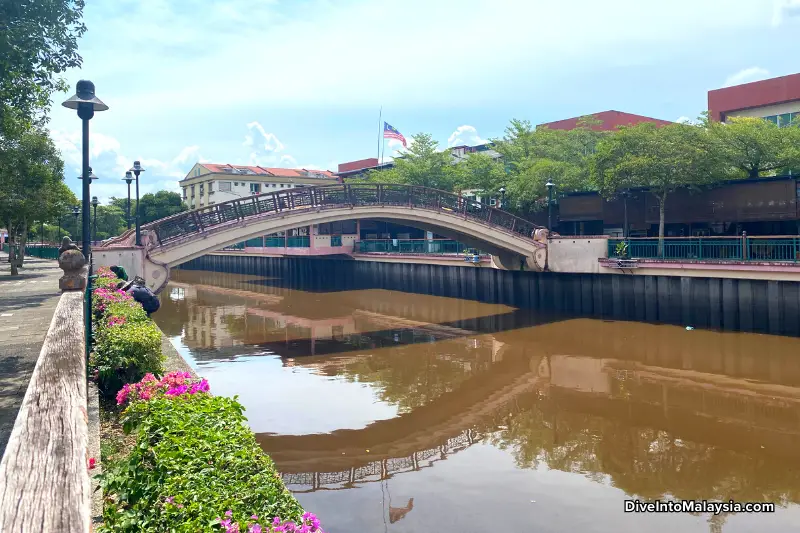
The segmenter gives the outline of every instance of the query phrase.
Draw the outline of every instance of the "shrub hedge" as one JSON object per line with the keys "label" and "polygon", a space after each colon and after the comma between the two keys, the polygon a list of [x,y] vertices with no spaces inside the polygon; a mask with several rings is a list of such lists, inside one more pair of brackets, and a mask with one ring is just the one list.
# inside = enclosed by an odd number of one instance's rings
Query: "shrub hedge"
{"label": "shrub hedge", "polygon": [[272,462],[261,450],[243,415],[243,407],[235,399],[188,393],[177,396],[158,396],[148,401],[133,402],[125,412],[123,420],[135,420],[136,445],[126,459],[115,465],[105,476],[104,530],[116,532],[131,531],[220,531],[220,523],[227,510],[231,511],[227,519],[238,524],[242,531],[254,522],[252,516],[266,518],[264,529],[276,516],[283,520],[301,521],[303,510],[283,484]]}

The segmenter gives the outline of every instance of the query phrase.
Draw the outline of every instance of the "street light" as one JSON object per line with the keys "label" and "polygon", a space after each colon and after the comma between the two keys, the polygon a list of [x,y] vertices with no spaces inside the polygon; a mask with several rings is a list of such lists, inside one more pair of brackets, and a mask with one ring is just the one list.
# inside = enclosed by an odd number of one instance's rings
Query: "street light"
{"label": "street light", "polygon": [[499,191],[501,195],[501,203],[500,208],[503,208],[504,206],[504,201],[506,190],[506,188],[505,187],[501,187],[499,190]]}
{"label": "street light", "polygon": [[83,254],[88,263],[91,250],[90,239],[85,238],[89,233],[89,213],[91,174],[89,163],[89,122],[96,112],[108,110],[108,106],[95,96],[95,86],[90,80],[79,80],[76,85],[76,94],[62,103],[65,108],[77,110],[78,117],[82,120],[82,174],[83,178],[82,191],[82,223],[84,239],[82,248]]}
{"label": "street light", "polygon": [[628,199],[630,196],[630,192],[627,190],[621,192],[621,196],[623,197],[624,207],[624,215],[623,234],[623,238],[626,239],[628,238]]}
{"label": "street light", "polygon": [[548,231],[552,233],[552,199],[553,189],[555,185],[549,180],[546,184],[548,191]]}
{"label": "street light", "polygon": [[75,233],[76,241],[74,241],[78,243],[77,238],[79,234],[78,227],[78,218],[81,213],[81,210],[79,206],[74,206],[72,210],[72,213],[75,219]]}
{"label": "street light", "polygon": [[127,229],[130,230],[131,228],[131,218],[130,214],[131,196],[131,184],[134,179],[131,171],[126,171],[125,176],[123,179],[127,184],[128,195],[127,196],[127,209],[126,213]]}
{"label": "street light", "polygon": [[140,213],[139,204],[139,179],[140,173],[146,171],[138,160],[133,162],[133,167],[129,170],[134,173],[136,181],[136,198],[135,221],[135,240],[136,246],[141,246],[141,233],[139,213]]}
{"label": "street light", "polygon": [[[89,168],[88,166],[89,176],[91,181],[97,180],[99,178],[93,173],[91,165]],[[82,180],[83,178],[82,174],[81,176],[78,176],[77,179]]]}
{"label": "street light", "polygon": [[93,230],[92,239],[97,242],[97,220],[96,218],[97,214],[98,198],[95,196],[93,196],[91,202],[93,209]]}

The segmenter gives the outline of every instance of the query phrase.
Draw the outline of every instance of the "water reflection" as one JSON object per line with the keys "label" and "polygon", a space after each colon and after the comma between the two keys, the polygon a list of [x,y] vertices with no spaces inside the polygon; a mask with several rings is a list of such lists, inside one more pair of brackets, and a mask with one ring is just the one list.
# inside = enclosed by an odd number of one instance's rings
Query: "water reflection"
{"label": "water reflection", "polygon": [[[494,516],[504,515],[511,530],[650,531],[705,531],[786,530],[797,524],[800,493],[800,339],[749,334],[720,333],[664,326],[537,315],[498,305],[385,291],[303,292],[253,282],[255,277],[179,271],[156,319],[167,334],[180,337],[181,348],[221,394],[239,394],[258,437],[304,505],[319,512],[334,531],[420,531],[447,511],[461,515],[463,531],[490,531]],[[700,516],[623,515],[621,500],[628,495],[649,499],[664,498],[774,501],[785,508],[775,515]],[[560,490],[573,500],[557,499]],[[563,511],[577,504],[576,513]],[[481,507],[489,516],[472,511]]]}

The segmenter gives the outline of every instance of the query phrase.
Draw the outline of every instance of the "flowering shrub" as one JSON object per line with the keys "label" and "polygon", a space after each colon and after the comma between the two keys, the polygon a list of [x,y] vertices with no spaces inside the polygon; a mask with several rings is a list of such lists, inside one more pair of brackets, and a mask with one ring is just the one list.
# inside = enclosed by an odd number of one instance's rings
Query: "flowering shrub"
{"label": "flowering shrub", "polygon": [[[110,532],[252,532],[320,532],[318,519],[310,514],[304,516],[302,508],[283,484],[272,462],[260,448],[243,415],[243,407],[236,399],[188,392],[195,383],[184,375],[173,373],[169,379],[147,378],[145,388],[156,382],[163,383],[172,390],[188,386],[187,392],[174,395],[158,394],[146,401],[134,401],[127,406],[126,414],[135,409],[139,414],[135,424],[125,428],[137,438],[127,457],[111,466],[102,479],[105,501],[101,531]],[[258,517],[270,517],[260,524]]]}
{"label": "flowering shrub", "polygon": [[307,512],[303,514],[300,522],[296,523],[290,520],[282,521],[280,517],[274,517],[271,521],[267,520],[265,524],[261,526],[258,515],[251,515],[249,520],[244,520],[246,530],[241,529],[241,521],[234,520],[232,511],[228,510],[225,514],[225,518],[216,518],[219,525],[225,533],[241,533],[245,531],[248,533],[324,533],[320,526],[320,522],[313,513]]}
{"label": "flowering shrub", "polygon": [[161,332],[153,321],[135,321],[115,315],[108,317],[107,327],[97,327],[94,350],[90,362],[92,369],[96,371],[98,388],[105,397],[112,397],[127,383],[139,381],[148,373],[159,374],[163,373],[163,357],[161,351]]}
{"label": "flowering shrub", "polygon": [[133,297],[125,292],[114,288],[104,288],[100,287],[93,290],[92,295],[92,307],[96,314],[104,314],[110,304],[129,301],[133,301]]}
{"label": "flowering shrub", "polygon": [[103,278],[109,279],[118,280],[116,274],[108,267],[102,266],[97,269],[95,273],[98,277],[98,279]]}
{"label": "flowering shrub", "polygon": [[120,280],[117,278],[97,277],[93,282],[93,288],[115,289]]}
{"label": "flowering shrub", "polygon": [[131,404],[137,401],[148,401],[160,396],[167,396],[174,397],[186,394],[191,395],[209,392],[209,385],[206,379],[199,380],[193,379],[191,374],[187,372],[172,372],[159,379],[149,372],[140,382],[133,384],[125,384],[116,397],[117,405]]}

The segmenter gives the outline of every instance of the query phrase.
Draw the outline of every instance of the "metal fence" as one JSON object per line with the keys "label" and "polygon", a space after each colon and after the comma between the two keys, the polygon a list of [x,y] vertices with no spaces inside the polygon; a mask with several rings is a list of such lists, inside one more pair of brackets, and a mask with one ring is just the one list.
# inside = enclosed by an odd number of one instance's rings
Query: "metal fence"
{"label": "metal fence", "polygon": [[[708,261],[752,261],[775,262],[800,262],[800,237],[784,237],[780,236],[766,237],[710,237],[674,238],[667,237],[663,239],[663,250],[659,251],[659,238],[608,239],[608,257],[622,257],[634,259],[654,259]],[[627,244],[626,250],[619,243]]]}
{"label": "metal fence", "polygon": [[342,245],[342,236],[340,235],[332,235],[330,238],[330,246],[333,247],[341,247]]}
{"label": "metal fence", "polygon": [[379,240],[366,240],[358,241],[357,246],[357,251],[361,253],[389,253],[422,254],[462,254],[469,248],[460,242],[452,240],[399,239],[381,239]]}

